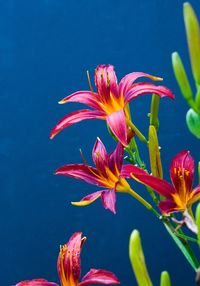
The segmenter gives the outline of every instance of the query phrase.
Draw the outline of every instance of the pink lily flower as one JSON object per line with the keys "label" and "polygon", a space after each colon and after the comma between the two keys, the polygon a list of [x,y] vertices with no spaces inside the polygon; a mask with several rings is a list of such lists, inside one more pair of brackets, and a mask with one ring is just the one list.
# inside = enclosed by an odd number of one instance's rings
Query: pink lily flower
{"label": "pink lily flower", "polygon": [[156,191],[159,195],[166,197],[166,200],[164,200],[159,203],[159,207],[164,216],[173,212],[184,212],[184,214],[190,213],[190,210],[193,203],[200,199],[200,185],[193,189],[192,187],[194,176],[194,161],[188,150],[183,150],[175,156],[172,160],[170,167],[170,175],[172,183],[171,184],[164,180],[153,176],[148,174],[143,170],[133,165],[132,172],[132,177],[142,183],[150,187]]}
{"label": "pink lily flower", "polygon": [[[79,283],[81,268],[80,257],[80,253],[83,245],[87,237],[82,238],[82,234],[83,233],[79,232],[74,233],[66,244],[60,247],[60,252],[58,257],[57,266],[59,278],[60,278],[61,286],[82,286],[94,284],[103,284],[107,285],[114,284],[120,284],[118,278],[111,272],[106,270],[100,269],[91,269],[82,279]],[[58,286],[56,283],[50,282],[44,279],[36,279],[32,280],[28,280],[17,283],[15,286]]]}
{"label": "pink lily flower", "polygon": [[[82,180],[90,184],[93,184],[107,189],[101,190],[88,195],[78,202],[72,202],[73,205],[80,206],[85,206],[92,203],[97,199],[101,197],[103,205],[105,209],[109,209],[111,212],[116,213],[116,191],[121,192],[131,192],[131,188],[125,178],[130,178],[131,168],[127,165],[122,167],[123,159],[123,146],[119,142],[113,153],[108,154],[104,145],[98,137],[93,148],[92,155],[93,160],[96,167],[92,167],[86,164],[72,164],[63,166],[56,170],[55,175],[62,175]],[[126,170],[128,166],[128,173]]]}
{"label": "pink lily flower", "polygon": [[118,85],[117,80],[113,65],[99,65],[95,71],[95,84],[98,92],[88,91],[78,91],[66,97],[58,103],[63,104],[69,102],[77,102],[85,104],[93,109],[84,109],[70,113],[59,121],[57,125],[52,130],[50,134],[51,139],[58,133],[65,128],[73,124],[86,119],[101,119],[106,120],[107,123],[112,132],[121,143],[126,147],[134,134],[133,130],[129,124],[130,120],[130,115],[128,109],[128,103],[139,96],[145,94],[154,93],[162,97],[168,97],[174,99],[174,96],[170,90],[164,86],[157,86],[148,82],[132,83],[141,77],[146,77],[156,81],[163,80],[161,78],[140,72],[135,72],[128,74],[121,80]]}
{"label": "pink lily flower", "polygon": [[80,253],[83,245],[86,239],[86,237],[81,238],[82,233],[78,232],[73,234],[68,243],[60,247],[60,253],[58,257],[58,272],[62,286],[83,286],[93,284],[120,284],[118,278],[111,272],[106,270],[98,269],[91,269],[82,279],[79,283],[80,273]]}
{"label": "pink lily flower", "polygon": [[58,286],[58,284],[51,282],[49,282],[45,279],[35,279],[31,280],[28,280],[22,281],[16,284],[15,286]]}

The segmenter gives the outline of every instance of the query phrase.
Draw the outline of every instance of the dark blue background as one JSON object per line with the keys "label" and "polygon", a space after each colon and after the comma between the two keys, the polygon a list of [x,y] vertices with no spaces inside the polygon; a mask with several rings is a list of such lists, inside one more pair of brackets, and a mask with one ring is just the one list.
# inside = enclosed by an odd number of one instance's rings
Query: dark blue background
{"label": "dark blue background", "polygon": [[[92,77],[94,68],[101,63],[112,63],[115,67],[119,79],[130,71],[142,71],[165,77],[164,84],[170,87],[176,94],[176,101],[162,100],[160,114],[160,142],[165,173],[168,179],[168,168],[171,158],[182,149],[190,149],[197,162],[200,158],[199,141],[188,132],[185,123],[186,104],[181,96],[172,72],[170,55],[173,50],[179,50],[188,70],[189,66],[182,15],[182,1],[166,0],[124,0],[77,0],[29,0],[0,0],[0,112],[1,116],[0,129],[0,159],[1,165],[0,180],[1,184],[0,199],[0,224],[1,230],[0,241],[0,286],[8,286],[24,279],[43,277],[51,281],[58,282],[56,262],[60,244],[64,244],[73,232],[82,231],[88,238],[82,253],[82,273],[84,274],[92,267],[109,269],[116,273],[123,285],[136,285],[128,257],[128,243],[130,232],[135,228],[140,229],[148,267],[153,281],[157,286],[161,270],[169,270],[173,285],[193,285],[194,273],[159,222],[135,200],[127,195],[117,194],[117,212],[115,216],[103,209],[100,201],[85,208],[77,208],[70,205],[70,201],[78,200],[98,188],[82,182],[67,178],[53,176],[53,170],[66,163],[77,163],[81,161],[78,150],[81,146],[89,162],[92,148],[97,136],[101,137],[110,152],[116,145],[107,133],[105,121],[86,121],[71,127],[60,134],[52,141],[48,138],[50,130],[62,116],[80,107],[79,104],[57,105],[57,101],[75,90],[88,89],[86,70],[89,69]],[[149,110],[150,96],[143,96],[131,104],[134,122],[145,132],[148,122],[147,114]],[[191,1],[197,11],[200,7],[198,1]],[[141,193],[145,193],[144,187],[136,187]],[[144,149],[143,159],[147,160],[147,154]]]}

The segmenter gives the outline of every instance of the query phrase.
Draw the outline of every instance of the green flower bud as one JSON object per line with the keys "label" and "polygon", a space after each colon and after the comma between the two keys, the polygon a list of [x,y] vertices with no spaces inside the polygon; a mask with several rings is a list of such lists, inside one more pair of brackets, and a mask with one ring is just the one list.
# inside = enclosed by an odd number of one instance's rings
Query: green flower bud
{"label": "green flower bud", "polygon": [[161,273],[160,286],[171,286],[170,277],[167,271],[164,271]]}
{"label": "green flower bud", "polygon": [[145,259],[141,243],[139,231],[135,230],[131,233],[129,244],[129,255],[133,270],[135,274],[138,285],[139,286],[153,286],[146,267]]}
{"label": "green flower bud", "polygon": [[161,160],[160,155],[159,145],[158,142],[157,133],[155,127],[152,125],[150,125],[149,128],[149,151],[150,163],[152,175],[158,177],[158,178],[162,178],[163,177]]}
{"label": "green flower bud", "polygon": [[200,114],[196,113],[192,108],[190,109],[189,109],[186,115],[186,121],[188,128],[192,134],[196,136],[199,140],[200,138]]}
{"label": "green flower bud", "polygon": [[175,76],[181,90],[181,92],[184,97],[189,104],[192,100],[194,105],[192,90],[189,83],[187,75],[185,70],[181,59],[178,53],[177,52],[173,52],[175,53],[172,53],[172,63]]}
{"label": "green flower bud", "polygon": [[192,70],[194,79],[196,83],[196,84],[200,84],[200,32],[198,20],[194,11],[191,5],[187,2],[185,2],[183,7],[184,17],[185,26],[188,45]]}

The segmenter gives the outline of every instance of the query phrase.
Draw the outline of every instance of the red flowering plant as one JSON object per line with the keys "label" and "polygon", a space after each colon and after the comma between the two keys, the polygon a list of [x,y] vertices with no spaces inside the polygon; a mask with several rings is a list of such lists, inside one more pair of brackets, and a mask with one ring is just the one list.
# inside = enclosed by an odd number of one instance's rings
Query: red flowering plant
{"label": "red flowering plant", "polygon": [[[118,84],[113,65],[99,65],[95,71],[95,83],[97,91],[94,91],[89,78],[90,91],[78,91],[64,98],[59,103],[63,104],[69,102],[78,102],[88,105],[92,109],[84,109],[70,113],[60,120],[50,133],[50,138],[52,138],[62,130],[77,122],[87,119],[101,119],[106,120],[109,132],[118,143],[115,150],[109,154],[100,139],[98,137],[92,151],[92,156],[95,167],[88,165],[84,158],[83,164],[68,164],[56,169],[55,174],[82,180],[101,188],[92,194],[88,194],[82,198],[79,202],[72,202],[73,205],[80,206],[85,206],[90,204],[100,197],[102,201],[103,207],[116,214],[116,193],[119,192],[130,194],[141,203],[157,217],[164,225],[171,236],[195,271],[199,268],[199,263],[190,246],[190,242],[197,242],[198,240],[195,236],[198,230],[192,210],[192,206],[200,197],[200,184],[193,188],[192,187],[194,176],[194,161],[188,150],[184,150],[177,154],[172,160],[170,167],[171,184],[163,178],[162,165],[159,144],[157,134],[157,130],[159,126],[158,113],[160,98],[167,97],[174,100],[174,94],[166,87],[162,85],[158,85],[148,82],[135,82],[137,78],[145,77],[155,81],[162,80],[160,77],[156,77],[145,73],[138,72],[134,72],[127,75]],[[138,129],[132,121],[129,103],[132,100],[143,94],[152,94],[152,98],[149,116],[150,120],[148,134],[148,138]],[[141,158],[137,137],[144,143],[145,143],[149,151],[150,165],[150,170],[147,170],[146,165]],[[144,184],[150,196],[148,201],[142,197],[136,189],[131,187],[134,181]],[[192,231],[190,235],[183,233],[186,227]]]}
{"label": "red flowering plant", "polygon": [[[84,286],[94,284],[103,284],[107,285],[114,284],[118,284],[120,283],[117,277],[111,272],[106,270],[100,269],[90,269],[80,281],[81,264],[80,261],[80,253],[83,245],[87,237],[82,237],[82,232],[78,232],[74,233],[66,244],[60,247],[60,251],[58,256],[57,267],[58,275],[60,279],[61,286]],[[58,286],[58,284],[51,282],[49,282],[45,279],[34,279],[32,280],[27,280],[19,282],[14,286]]]}

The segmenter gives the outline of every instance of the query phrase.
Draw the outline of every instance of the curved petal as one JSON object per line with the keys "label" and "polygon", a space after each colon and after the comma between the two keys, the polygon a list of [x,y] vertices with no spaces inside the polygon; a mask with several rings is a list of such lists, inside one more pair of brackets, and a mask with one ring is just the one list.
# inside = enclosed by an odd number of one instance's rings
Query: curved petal
{"label": "curved petal", "polygon": [[188,150],[184,150],[180,152],[172,159],[172,161],[170,165],[170,176],[174,186],[177,190],[177,191],[181,191],[183,187],[183,183],[185,184],[186,190],[187,191],[191,191],[194,177],[194,161],[190,154]]}
{"label": "curved petal", "polygon": [[150,187],[155,191],[161,195],[167,197],[167,198],[171,198],[172,194],[175,193],[175,190],[172,185],[171,185],[166,181],[162,179],[150,175],[143,170],[135,166],[132,166],[132,173],[131,173],[133,178],[141,183]]}
{"label": "curved petal", "polygon": [[156,81],[158,81],[162,80],[162,78],[154,76],[141,72],[133,72],[126,75],[126,76],[122,78],[119,84],[119,94],[122,96],[124,96],[131,87],[133,82],[137,79],[141,77],[146,77]]}
{"label": "curved petal", "polygon": [[188,202],[188,206],[190,206],[197,201],[200,200],[200,185],[198,185],[190,194],[190,198]]}
{"label": "curved petal", "polygon": [[100,181],[100,177],[99,177],[97,169],[83,164],[71,164],[60,167],[55,172],[56,175],[61,175],[71,177],[73,178],[82,180],[90,184],[93,184],[98,186],[102,186],[101,182]]}
{"label": "curved petal", "polygon": [[171,213],[174,212],[180,211],[180,209],[176,204],[176,203],[171,200],[165,200],[163,201],[162,201],[159,203],[159,207],[162,213],[162,214],[166,215]]}
{"label": "curved petal", "polygon": [[114,135],[115,135],[122,144],[122,145],[126,146],[128,145],[127,140],[127,133],[126,120],[125,116],[124,111],[123,109],[120,110],[112,113],[106,117],[107,123],[109,126]]}
{"label": "curved petal", "polygon": [[[135,166],[134,166],[130,164],[126,164],[128,165],[123,165],[121,171],[120,176],[126,178],[132,178],[132,177],[131,173],[135,171]],[[142,173],[143,175],[143,172]]]}
{"label": "curved petal", "polygon": [[70,238],[68,242],[64,245],[60,247],[60,251],[57,262],[57,268],[59,277],[62,285],[66,285],[66,282],[73,281],[73,285],[77,285],[80,275],[80,270],[81,272],[80,265],[80,254],[82,246],[86,238],[82,238],[82,233],[80,232],[75,232]]}
{"label": "curved petal", "polygon": [[79,286],[81,286],[93,284],[103,284],[107,285],[112,284],[120,284],[120,283],[117,277],[111,272],[106,270],[100,269],[90,269],[90,271],[83,277],[81,283],[80,281]]}
{"label": "curved petal", "polygon": [[167,87],[163,86],[157,86],[153,84],[149,83],[136,83],[126,92],[124,96],[125,98],[125,105],[133,99],[141,95],[146,94],[152,94],[152,93],[156,94],[162,98],[163,97],[168,97],[172,99],[176,98],[175,97],[173,94]]}
{"label": "curved petal", "polygon": [[123,154],[124,152],[123,147],[121,143],[118,143],[116,148],[109,156],[109,168],[113,173],[118,175],[118,174],[120,171],[122,167],[123,159]]}
{"label": "curved petal", "polygon": [[103,203],[104,208],[109,210],[113,213],[116,214],[116,193],[114,189],[109,189],[111,190],[106,190],[102,191],[102,196],[101,194],[102,201],[102,205]]}
{"label": "curved petal", "polygon": [[35,279],[31,280],[25,280],[20,282],[15,285],[16,286],[58,286],[58,284],[51,282],[49,282],[45,279]]}
{"label": "curved petal", "polygon": [[79,206],[86,206],[92,203],[100,197],[102,193],[102,191],[98,191],[96,192],[95,192],[86,196],[83,198],[78,202],[71,202],[72,205]]}
{"label": "curved petal", "polygon": [[70,95],[69,95],[61,100],[60,102],[59,100],[59,104],[64,104],[70,102],[76,102],[85,104],[95,109],[100,110],[102,110],[101,109],[98,104],[98,94],[91,91],[78,91],[74,93]]}
{"label": "curved petal", "polygon": [[95,164],[98,170],[100,170],[100,172],[106,176],[106,169],[108,166],[108,154],[104,145],[102,142],[98,137],[94,145],[92,152],[92,157]]}
{"label": "curved petal", "polygon": [[99,111],[93,110],[84,109],[84,110],[75,111],[62,118],[57,124],[51,131],[50,133],[50,137],[51,139],[56,135],[62,130],[65,128],[69,127],[70,125],[74,124],[83,120],[90,119],[104,119],[104,115],[103,113]]}

